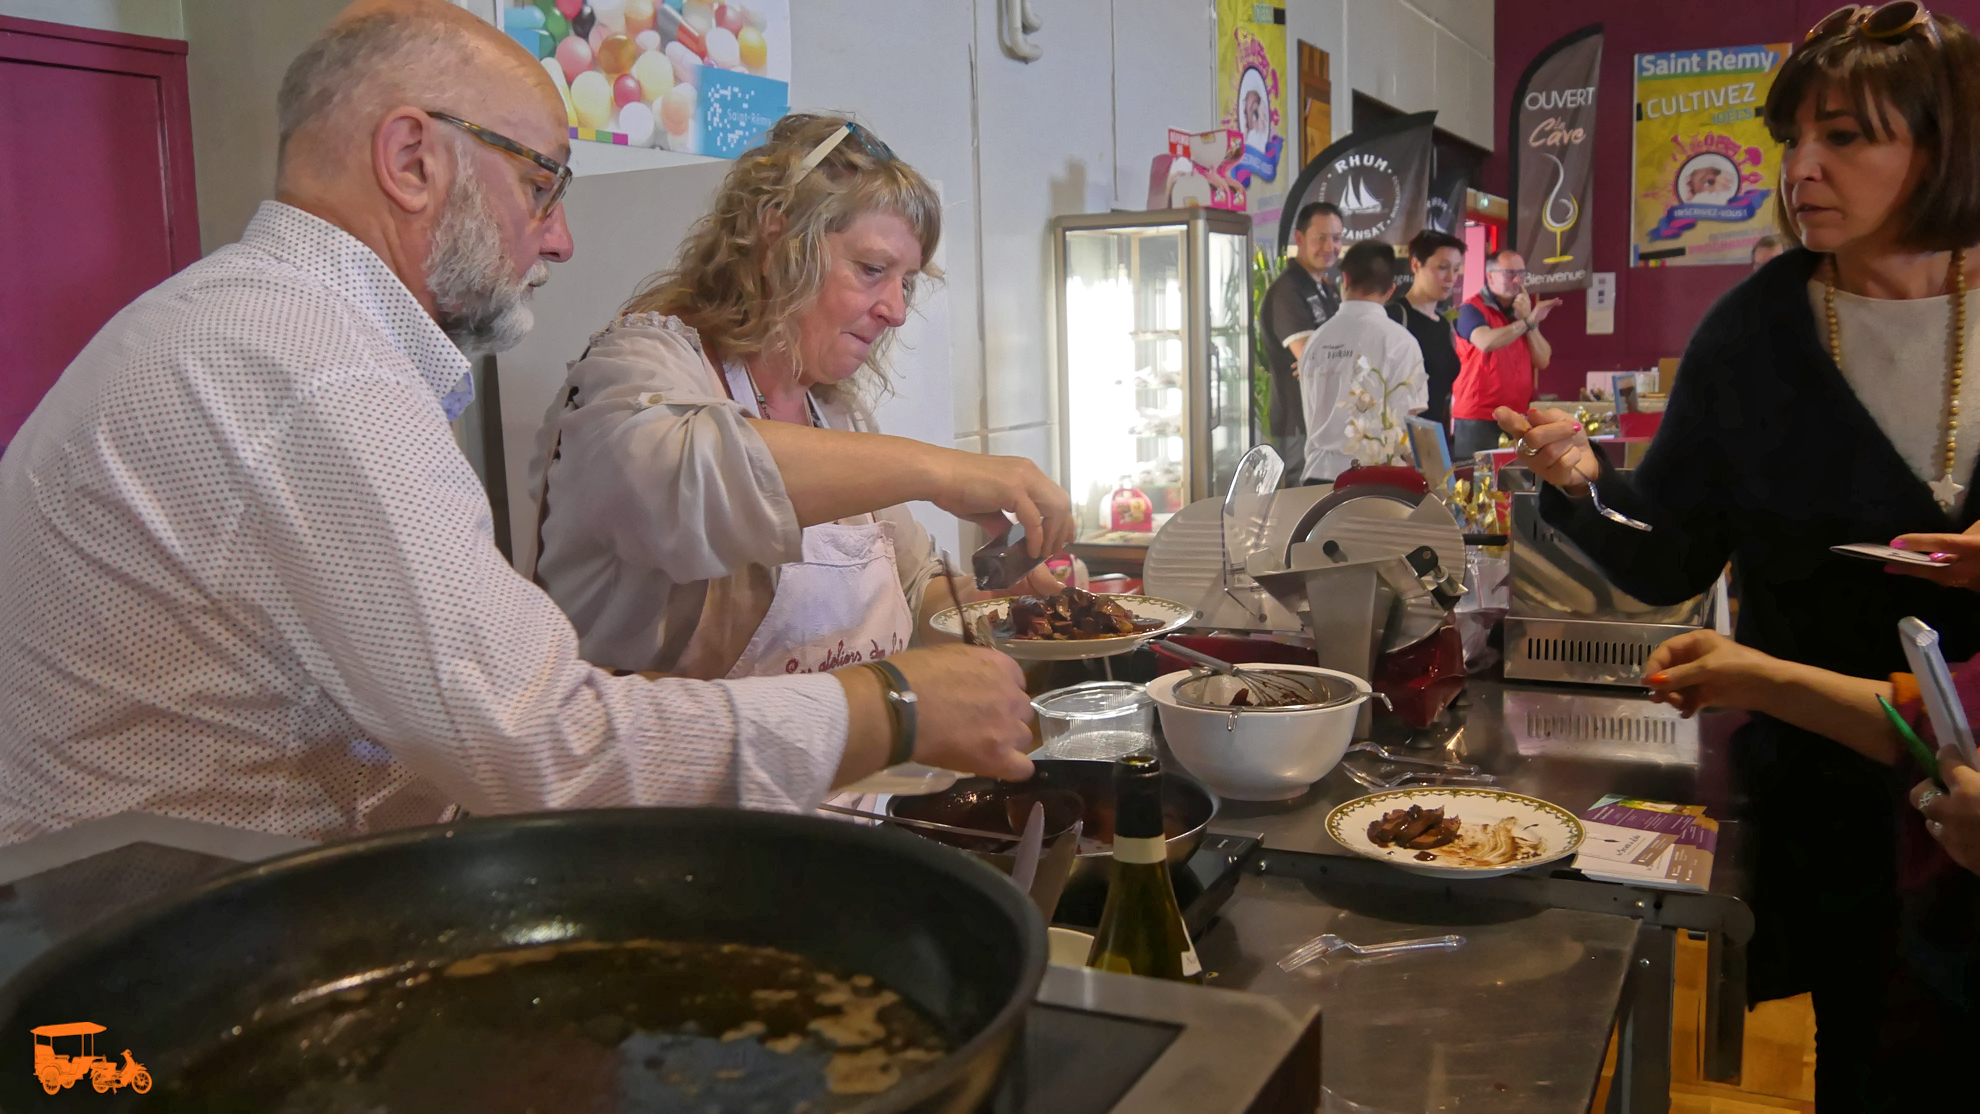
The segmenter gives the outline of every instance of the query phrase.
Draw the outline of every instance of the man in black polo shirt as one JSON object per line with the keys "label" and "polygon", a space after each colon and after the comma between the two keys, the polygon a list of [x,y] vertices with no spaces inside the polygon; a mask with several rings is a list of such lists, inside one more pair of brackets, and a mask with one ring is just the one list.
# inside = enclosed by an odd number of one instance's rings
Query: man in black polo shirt
{"label": "man in black polo shirt", "polygon": [[1442,315],[1442,306],[1460,286],[1464,261],[1465,242],[1450,234],[1426,229],[1411,239],[1409,247],[1412,281],[1408,291],[1392,300],[1388,306],[1390,317],[1407,328],[1421,349],[1429,384],[1428,406],[1421,416],[1448,429],[1452,389],[1460,369],[1451,322]]}
{"label": "man in black polo shirt", "polygon": [[1295,370],[1308,338],[1341,307],[1340,289],[1326,275],[1338,259],[1342,248],[1344,225],[1339,208],[1328,202],[1313,202],[1299,210],[1292,242],[1293,258],[1265,294],[1258,323],[1270,362],[1272,391],[1269,412],[1269,435],[1286,464],[1285,476],[1297,478],[1303,470],[1306,432],[1299,384]]}

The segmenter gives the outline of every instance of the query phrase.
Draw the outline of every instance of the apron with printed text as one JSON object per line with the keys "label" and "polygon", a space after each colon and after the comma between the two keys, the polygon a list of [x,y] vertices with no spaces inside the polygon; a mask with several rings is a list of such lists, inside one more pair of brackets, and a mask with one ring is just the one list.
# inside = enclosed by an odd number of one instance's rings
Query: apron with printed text
{"label": "apron with printed text", "polygon": [[[893,525],[867,516],[804,528],[800,561],[778,566],[775,596],[744,651],[727,674],[728,678],[821,672],[880,659],[906,649],[915,623],[900,585]],[[744,370],[731,362],[723,368],[730,394],[751,416],[760,417],[753,385]],[[826,425],[813,403],[814,422]]]}

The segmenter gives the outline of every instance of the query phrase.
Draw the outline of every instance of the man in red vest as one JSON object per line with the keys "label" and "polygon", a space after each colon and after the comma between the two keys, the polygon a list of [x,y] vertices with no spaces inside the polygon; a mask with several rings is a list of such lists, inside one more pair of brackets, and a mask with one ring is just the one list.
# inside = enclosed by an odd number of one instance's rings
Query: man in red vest
{"label": "man in red vest", "polygon": [[1486,287],[1459,307],[1455,345],[1460,361],[1460,371],[1454,387],[1452,402],[1452,458],[1458,463],[1468,462],[1476,452],[1497,448],[1501,431],[1493,415],[1501,405],[1525,414],[1537,390],[1537,373],[1551,362],[1551,346],[1539,332],[1539,326],[1561,299],[1551,299],[1535,304],[1524,290],[1526,272],[1523,257],[1509,247],[1492,254],[1486,262]]}

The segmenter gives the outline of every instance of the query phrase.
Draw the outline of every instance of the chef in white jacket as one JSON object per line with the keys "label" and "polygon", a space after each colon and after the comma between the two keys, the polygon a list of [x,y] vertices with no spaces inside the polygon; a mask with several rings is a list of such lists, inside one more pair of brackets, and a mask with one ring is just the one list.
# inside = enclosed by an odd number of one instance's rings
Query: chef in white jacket
{"label": "chef in white jacket", "polygon": [[1303,483],[1330,483],[1355,464],[1372,465],[1400,459],[1406,442],[1405,418],[1428,408],[1428,379],[1420,347],[1408,330],[1390,317],[1385,308],[1397,281],[1393,246],[1371,241],[1355,245],[1342,256],[1342,303],[1340,309],[1310,337],[1296,368],[1308,430]]}
{"label": "chef in white jacket", "polygon": [[[884,351],[909,311],[915,282],[930,274],[940,230],[940,200],[928,182],[861,126],[841,117],[796,114],[780,120],[762,145],[737,159],[711,211],[689,236],[673,268],[641,289],[572,366],[541,435],[535,481],[542,496],[536,578],[574,622],[585,658],[606,667],[714,678],[817,672],[884,658],[908,646],[933,612],[953,604],[930,539],[902,505],[915,499],[964,510],[995,502],[1018,516],[1036,553],[1052,554],[1071,538],[1069,498],[1027,460],[961,452],[877,433],[867,401],[883,386]],[[1041,571],[1019,590],[1054,591],[1059,586]]]}

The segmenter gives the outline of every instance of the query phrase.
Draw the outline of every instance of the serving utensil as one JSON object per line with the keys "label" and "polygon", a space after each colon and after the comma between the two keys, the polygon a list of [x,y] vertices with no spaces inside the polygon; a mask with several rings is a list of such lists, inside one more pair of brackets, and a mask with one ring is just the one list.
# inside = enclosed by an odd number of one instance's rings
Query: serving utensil
{"label": "serving utensil", "polygon": [[1466,943],[1465,937],[1458,935],[1446,935],[1371,945],[1358,945],[1333,934],[1323,934],[1298,947],[1277,963],[1282,971],[1290,972],[1312,961],[1344,951],[1356,957],[1372,957],[1416,951],[1443,949],[1459,947]]}
{"label": "serving utensil", "polygon": [[1028,892],[1048,923],[1053,919],[1056,908],[1075,867],[1083,835],[1083,822],[1075,822],[1072,828],[1057,839],[1039,862],[1036,875]]}
{"label": "serving utensil", "polygon": [[1642,532],[1651,532],[1654,528],[1649,524],[1625,515],[1605,506],[1600,498],[1596,484],[1591,481],[1588,485],[1589,495],[1595,508],[1600,516],[1611,521]]}
{"label": "serving utensil", "polygon": [[1045,819],[1045,809],[1042,802],[1034,801],[1017,847],[1011,875],[1012,881],[1029,895],[1036,877],[1043,846]]}
{"label": "serving utensil", "polygon": [[899,816],[894,816],[822,802],[817,807],[820,811],[888,823],[941,831],[978,838],[992,839],[1012,843],[1020,842],[1023,837],[1007,832],[997,832]]}
{"label": "serving utensil", "polygon": [[1434,770],[1407,770],[1385,775],[1366,772],[1352,763],[1343,762],[1341,766],[1353,780],[1367,789],[1388,790],[1411,786],[1463,785],[1478,786],[1489,786],[1498,784],[1493,776],[1485,774],[1463,774]]}

